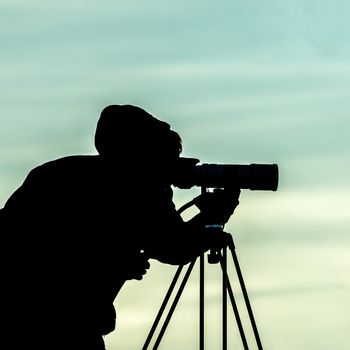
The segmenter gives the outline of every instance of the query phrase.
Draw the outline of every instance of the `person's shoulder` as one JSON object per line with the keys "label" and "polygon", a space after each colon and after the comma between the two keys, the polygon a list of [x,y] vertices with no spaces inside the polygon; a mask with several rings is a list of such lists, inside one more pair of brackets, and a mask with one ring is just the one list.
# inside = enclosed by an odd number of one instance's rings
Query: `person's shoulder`
{"label": "person's shoulder", "polygon": [[61,175],[69,173],[70,175],[96,167],[97,167],[100,162],[99,155],[69,155],[66,156],[50,160],[40,164],[33,168],[30,173],[31,176],[40,175],[58,174]]}
{"label": "person's shoulder", "polygon": [[96,155],[67,155],[69,156],[65,156],[47,161],[38,165],[36,168],[42,169],[56,167],[66,167],[64,166],[79,167],[84,165],[88,165],[97,163],[101,160],[99,160],[100,156]]}

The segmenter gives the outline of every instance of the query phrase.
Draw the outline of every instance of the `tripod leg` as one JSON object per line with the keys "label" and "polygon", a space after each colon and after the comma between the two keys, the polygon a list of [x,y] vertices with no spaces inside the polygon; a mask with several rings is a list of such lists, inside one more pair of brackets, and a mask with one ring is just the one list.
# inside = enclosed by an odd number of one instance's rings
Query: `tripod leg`
{"label": "tripod leg", "polygon": [[170,320],[178,302],[180,297],[187,282],[196,260],[193,260],[190,264],[188,268],[181,284],[172,304],[164,323],[154,345],[153,350],[157,349],[164,334]]}
{"label": "tripod leg", "polygon": [[228,281],[227,274],[227,247],[223,248],[223,253],[221,261],[222,263],[221,268],[222,266],[222,318],[223,316],[222,323],[222,327],[223,335],[222,333],[223,338],[222,342],[223,350],[227,350],[227,279]]}
{"label": "tripod leg", "polygon": [[251,323],[255,337],[257,345],[259,350],[263,350],[258,331],[254,317],[247,292],[244,281],[241,271],[236,253],[234,244],[232,239],[230,246],[229,245],[234,263],[241,288],[244,298],[247,309]]}
{"label": "tripod leg", "polygon": [[204,254],[200,254],[200,279],[199,290],[200,294],[199,303],[200,301],[199,307],[200,311],[199,318],[199,348],[200,350],[204,350]]}
{"label": "tripod leg", "polygon": [[[227,273],[227,266],[225,270],[225,268],[223,260],[224,260],[221,256],[220,261],[221,267],[223,271],[223,279],[226,280],[225,283],[230,299],[231,303],[235,316],[237,324],[240,334],[243,345],[245,350],[249,350],[242,323],[240,317],[237,305],[236,304],[233,292]],[[226,275],[226,279],[224,278]]]}
{"label": "tripod leg", "polygon": [[146,350],[152,338],[160,320],[167,304],[169,300],[177,281],[183,268],[183,265],[180,265],[177,270],[169,287],[165,297],[159,310],[155,320],[149,333],[144,345],[143,344],[142,350]]}

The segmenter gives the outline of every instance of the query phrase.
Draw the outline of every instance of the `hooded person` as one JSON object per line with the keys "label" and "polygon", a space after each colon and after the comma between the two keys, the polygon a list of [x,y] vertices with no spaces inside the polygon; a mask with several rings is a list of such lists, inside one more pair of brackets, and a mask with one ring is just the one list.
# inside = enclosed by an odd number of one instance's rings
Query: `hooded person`
{"label": "hooded person", "polygon": [[[185,222],[176,209],[173,199],[172,181],[182,150],[181,137],[165,122],[153,116],[140,107],[129,105],[111,105],[103,108],[97,123],[94,142],[98,155],[71,155],[48,161],[33,168],[22,183],[7,200],[0,212],[0,225],[6,257],[2,263],[3,274],[2,295],[4,305],[3,312],[5,324],[3,338],[10,337],[14,348],[57,349],[85,349],[98,350],[105,349],[103,336],[114,330],[116,316],[113,303],[124,283],[132,279],[141,280],[150,266],[149,259],[155,259],[165,264],[178,265],[186,264],[212,247],[225,244],[228,234],[210,235],[204,228],[204,217],[202,212]],[[216,204],[225,209],[222,220],[226,222],[238,204],[239,191],[236,197]]]}

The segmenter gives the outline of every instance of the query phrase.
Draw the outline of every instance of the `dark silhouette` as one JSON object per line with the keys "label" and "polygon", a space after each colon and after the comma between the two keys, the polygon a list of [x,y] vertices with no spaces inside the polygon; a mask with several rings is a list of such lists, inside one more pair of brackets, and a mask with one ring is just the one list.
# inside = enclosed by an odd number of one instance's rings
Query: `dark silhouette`
{"label": "dark silhouette", "polygon": [[111,105],[103,109],[97,124],[95,140],[98,155],[73,155],[46,162],[31,170],[21,186],[12,194],[0,211],[0,227],[2,243],[2,277],[1,289],[2,339],[6,340],[10,349],[53,349],[96,350],[105,349],[103,336],[115,330],[115,313],[113,302],[124,283],[131,279],[141,280],[149,267],[149,259],[155,259],[165,264],[178,265],[185,264],[211,248],[227,244],[228,234],[224,232],[211,236],[204,227],[204,217],[212,208],[221,221],[226,222],[238,204],[239,189],[230,194],[230,198],[217,197],[216,202],[205,205],[205,198],[201,202],[201,212],[185,223],[172,202],[172,175],[182,150],[181,138],[167,123],[154,117],[141,108],[129,105]]}

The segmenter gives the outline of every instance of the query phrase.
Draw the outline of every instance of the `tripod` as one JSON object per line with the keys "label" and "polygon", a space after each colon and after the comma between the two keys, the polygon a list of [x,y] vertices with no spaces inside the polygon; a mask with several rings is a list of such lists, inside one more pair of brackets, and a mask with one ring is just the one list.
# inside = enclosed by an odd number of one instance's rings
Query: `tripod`
{"label": "tripod", "polygon": [[[244,350],[249,350],[247,341],[237,305],[236,304],[232,288],[227,272],[227,246],[219,250],[210,250],[208,257],[208,263],[213,264],[220,263],[222,274],[222,349],[227,350],[227,293],[228,293],[235,317]],[[258,350],[263,350],[258,331],[252,310],[237,256],[232,235],[228,247],[231,253],[234,265],[242,292],[257,346]],[[153,346],[152,350],[157,350],[183,291],[189,278],[197,259],[195,259],[189,265],[159,333]],[[147,350],[165,309],[182,271],[184,265],[180,265],[177,270],[170,285],[156,317],[142,349]],[[199,349],[204,350],[204,274],[205,270],[204,265],[204,253],[199,256],[200,264],[200,272],[199,293],[200,297],[199,304]],[[206,229],[212,230],[214,235],[216,230],[223,231],[223,225],[208,225]],[[193,205],[193,200],[178,210],[182,211],[192,205]]]}

